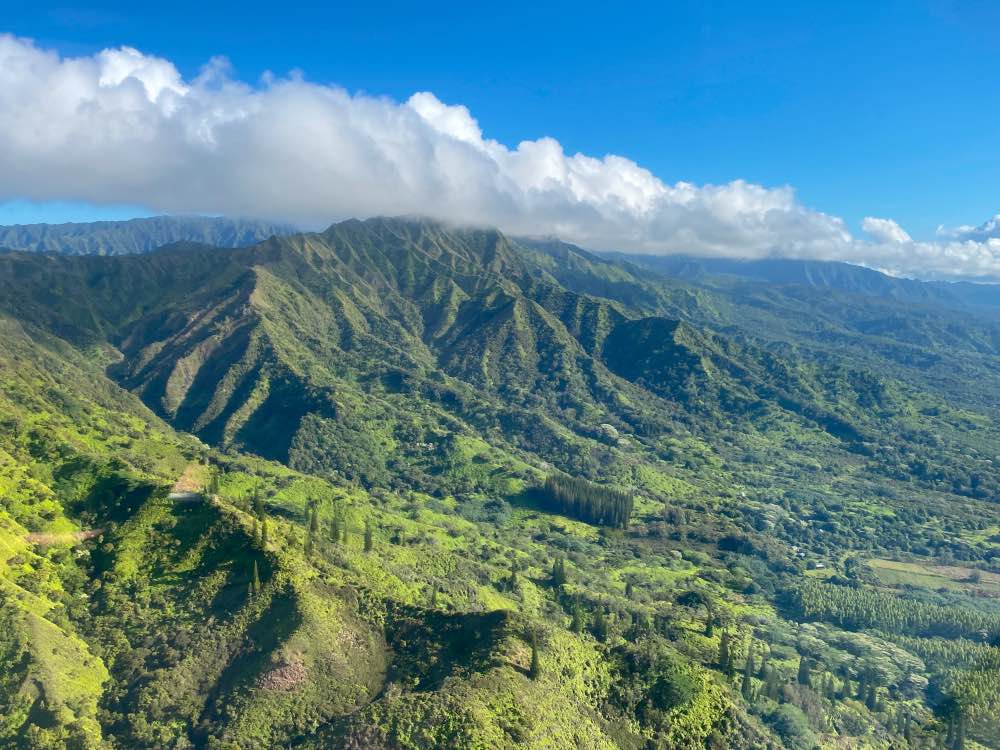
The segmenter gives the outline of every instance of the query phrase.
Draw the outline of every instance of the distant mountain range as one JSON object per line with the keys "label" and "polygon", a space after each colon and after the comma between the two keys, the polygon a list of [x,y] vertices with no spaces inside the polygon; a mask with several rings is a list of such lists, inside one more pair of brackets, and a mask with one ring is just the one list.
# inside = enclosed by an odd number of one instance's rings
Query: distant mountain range
{"label": "distant mountain range", "polygon": [[219,217],[177,216],[157,216],[123,221],[106,221],[86,223],[39,224],[0,226],[0,248],[28,251],[55,252],[72,255],[119,255],[145,253],[165,245],[181,241],[199,242],[220,247],[243,247],[265,240],[272,236],[291,234],[298,230],[289,225],[252,220],[237,220]]}
{"label": "distant mountain range", "polygon": [[663,256],[614,253],[604,253],[604,257],[624,260],[674,278],[715,285],[738,280],[748,280],[784,285],[792,285],[886,298],[906,303],[966,306],[1000,307],[1000,285],[968,282],[923,281],[892,277],[878,271],[842,262],[787,259],[767,259],[751,260],[697,257],[682,255]]}
{"label": "distant mountain range", "polygon": [[[560,240],[517,238],[520,244],[565,260],[585,258],[619,260],[676,279],[724,289],[740,281],[766,282],[770,284],[791,285],[885,298],[905,303],[954,307],[1000,308],[1000,286],[967,282],[921,281],[892,277],[878,271],[842,262],[784,259],[751,260],[674,255],[625,254],[616,252],[592,253]],[[179,242],[190,242],[226,248],[246,247],[270,238],[295,234],[299,230],[292,225],[253,220],[238,220],[221,217],[178,216],[157,216],[120,221],[0,226],[0,249],[59,253],[70,255],[122,255],[146,253],[161,247]],[[969,231],[985,236],[997,233],[997,219]],[[606,294],[600,289],[588,289],[591,294]],[[561,268],[564,274],[571,264]]]}

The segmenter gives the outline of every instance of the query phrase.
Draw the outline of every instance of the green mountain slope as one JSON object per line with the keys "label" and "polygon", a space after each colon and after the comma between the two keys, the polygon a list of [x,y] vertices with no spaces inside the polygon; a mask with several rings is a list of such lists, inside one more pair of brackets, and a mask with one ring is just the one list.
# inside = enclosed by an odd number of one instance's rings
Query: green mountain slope
{"label": "green mountain slope", "polygon": [[[992,402],[977,395],[996,382],[993,353],[968,344],[992,323],[978,317],[932,341],[909,342],[900,327],[864,331],[862,317],[886,313],[921,325],[933,315],[885,300],[843,305],[781,288],[686,285],[553,242],[514,241],[493,230],[453,228],[427,221],[374,219],[228,250],[185,243],[130,257],[62,257],[25,253],[0,254],[2,470],[0,565],[6,638],[0,644],[4,738],[16,747],[292,747],[485,748],[894,747],[965,732],[968,745],[994,742],[992,675],[1000,622],[996,560],[1000,546],[1000,442]],[[624,529],[584,523],[609,514],[586,510],[627,495],[632,511]],[[544,478],[574,476],[570,502],[552,503]],[[965,384],[953,400],[947,383]]]}

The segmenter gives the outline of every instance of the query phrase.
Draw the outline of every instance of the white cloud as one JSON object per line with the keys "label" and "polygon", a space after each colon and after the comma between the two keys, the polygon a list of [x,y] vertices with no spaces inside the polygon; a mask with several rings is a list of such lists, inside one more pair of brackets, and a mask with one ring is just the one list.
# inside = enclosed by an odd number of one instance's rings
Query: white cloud
{"label": "white cloud", "polygon": [[213,213],[274,219],[318,227],[348,216],[422,214],[467,223],[494,224],[511,233],[553,234],[588,247],[659,253],[676,252],[747,257],[778,256],[846,260],[909,275],[1000,275],[999,241],[954,235],[935,243],[916,243],[891,219],[866,219],[863,227],[872,241],[854,239],[841,219],[802,206],[788,186],[769,188],[738,180],[722,185],[669,184],[626,157],[567,154],[557,140],[544,137],[509,147],[486,137],[466,107],[446,104],[429,92],[417,93],[404,103],[310,83],[295,75],[285,78],[267,76],[257,87],[232,79],[224,60],[214,59],[197,78],[185,81],[172,63],[127,47],[103,51],[91,57],[65,58],[24,39],[2,34],[0,48],[0,200],[81,200],[97,204],[142,204],[156,211]]}
{"label": "white cloud", "polygon": [[870,217],[864,217],[862,224],[863,230],[873,238],[876,242],[887,243],[901,243],[912,242],[912,239],[908,233],[900,227],[898,223],[893,220]]}
{"label": "white cloud", "polygon": [[945,238],[963,241],[985,242],[994,239],[1000,239],[1000,213],[979,226],[973,226],[965,225],[950,229],[943,227],[938,227],[938,235]]}

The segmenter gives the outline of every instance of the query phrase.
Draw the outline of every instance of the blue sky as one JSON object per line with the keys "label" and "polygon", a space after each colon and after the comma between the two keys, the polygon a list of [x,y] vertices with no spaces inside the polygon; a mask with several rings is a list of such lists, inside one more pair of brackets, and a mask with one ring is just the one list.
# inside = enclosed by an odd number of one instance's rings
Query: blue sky
{"label": "blue sky", "polygon": [[421,3],[318,4],[170,2],[166,3],[8,4],[0,36],[0,223],[108,219],[167,212],[256,216],[317,227],[347,216],[418,213],[530,234],[554,234],[593,248],[753,257],[804,257],[857,262],[901,275],[1000,278],[1000,222],[970,231],[1000,212],[1000,159],[995,159],[1000,101],[994,90],[1000,75],[1000,4],[983,0],[910,0],[906,2],[681,2],[648,4],[508,3],[500,5]]}
{"label": "blue sky", "polygon": [[341,3],[168,3],[10,4],[3,16],[7,30],[71,56],[125,43],[173,61],[187,78],[214,55],[227,55],[240,79],[254,80],[267,69],[282,74],[298,67],[308,79],[405,99],[415,91],[432,90],[442,101],[465,103],[488,135],[509,145],[545,134],[558,138],[568,152],[627,155],[667,181],[720,182],[740,178],[770,186],[791,184],[803,203],[857,223],[864,215],[891,215],[917,237],[928,234],[938,225],[977,223],[999,211],[1000,160],[995,158],[1000,99],[993,89],[1000,76],[1000,43],[995,33],[1000,17],[996,2],[690,2],[637,5],[533,3],[527,4]]}

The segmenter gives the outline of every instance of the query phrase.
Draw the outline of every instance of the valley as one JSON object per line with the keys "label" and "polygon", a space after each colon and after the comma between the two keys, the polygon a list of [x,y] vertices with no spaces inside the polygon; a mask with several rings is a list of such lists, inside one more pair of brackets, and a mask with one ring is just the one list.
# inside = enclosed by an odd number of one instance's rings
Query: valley
{"label": "valley", "polygon": [[226,248],[184,239],[144,254],[0,253],[0,745],[22,748],[738,748],[988,748],[1000,745],[1000,427],[1000,316],[981,290],[900,284],[858,268],[858,278],[783,268],[778,278],[709,267],[641,265],[636,257],[600,256],[569,245],[419,219],[368,219]]}

